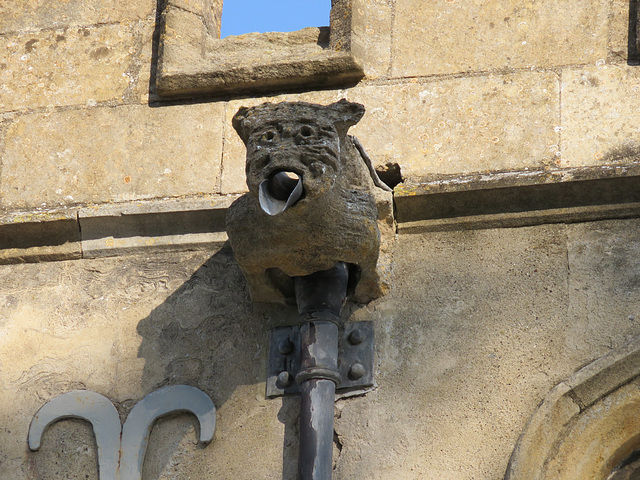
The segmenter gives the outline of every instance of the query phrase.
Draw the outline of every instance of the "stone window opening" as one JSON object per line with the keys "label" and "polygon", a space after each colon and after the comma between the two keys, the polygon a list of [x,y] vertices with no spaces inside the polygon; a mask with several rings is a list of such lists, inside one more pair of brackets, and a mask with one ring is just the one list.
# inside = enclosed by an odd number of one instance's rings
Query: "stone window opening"
{"label": "stone window opening", "polygon": [[203,96],[235,96],[353,86],[365,75],[357,54],[363,49],[359,44],[361,36],[354,34],[353,3],[357,0],[331,0],[330,27],[309,27],[291,32],[250,33],[238,36],[220,37],[223,0],[168,0],[161,17],[156,90],[159,96],[166,98]]}
{"label": "stone window opening", "polygon": [[229,36],[237,36],[249,33],[291,32],[303,29],[307,27],[329,27],[331,0],[305,0],[301,2],[297,0],[224,0],[221,21],[221,31],[220,38],[225,38]]}

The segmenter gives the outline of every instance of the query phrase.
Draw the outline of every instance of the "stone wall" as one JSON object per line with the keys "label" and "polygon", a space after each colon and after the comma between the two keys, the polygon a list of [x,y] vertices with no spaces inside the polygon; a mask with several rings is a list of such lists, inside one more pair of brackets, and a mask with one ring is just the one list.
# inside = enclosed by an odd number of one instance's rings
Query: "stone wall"
{"label": "stone wall", "polygon": [[633,137],[638,114],[631,100],[638,95],[638,72],[628,59],[630,3],[593,1],[562,7],[548,0],[527,8],[516,3],[474,2],[472,6],[453,1],[355,1],[366,41],[362,59],[366,76],[355,88],[228,101],[210,101],[193,105],[169,105],[158,101],[151,82],[157,53],[152,40],[157,28],[152,1],[99,6],[78,2],[59,2],[61,8],[52,11],[36,2],[13,2],[3,6],[0,30],[2,101],[2,207],[9,210],[48,207],[210,193],[229,194],[244,191],[242,168],[243,153],[228,120],[240,105],[287,99],[327,102],[343,98],[364,103],[368,112],[355,130],[378,164],[399,163],[406,180],[418,181],[432,175],[593,165],[609,162],[636,150]]}
{"label": "stone wall", "polygon": [[[366,395],[336,401],[335,479],[415,479],[496,480],[502,478],[519,435],[548,391],[582,367],[640,334],[639,158],[640,78],[635,40],[636,0],[531,3],[488,0],[352,0],[352,50],[365,75],[357,84],[320,90],[166,99],[155,91],[156,68],[163,44],[162,1],[33,1],[19,0],[0,4],[0,318],[0,478],[29,479],[97,478],[96,447],[88,425],[75,419],[56,423],[45,434],[40,453],[27,451],[28,424],[39,407],[58,394],[78,388],[94,390],[113,401],[123,419],[143,396],[165,385],[189,383],[209,393],[219,412],[214,442],[206,448],[197,447],[194,420],[184,416],[161,421],[152,433],[144,478],[295,479],[298,398],[265,400],[264,389],[269,328],[295,321],[293,308],[251,304],[244,280],[224,239],[224,210],[245,189],[243,144],[230,125],[237,108],[269,101],[300,100],[326,104],[344,98],[366,105],[365,117],[353,130],[382,173],[398,164],[403,182],[395,188],[398,235],[391,237],[390,293],[368,305],[348,305],[352,319],[376,322],[377,387]],[[196,17],[214,2],[173,2],[169,6]],[[532,197],[527,207],[512,208],[512,198]],[[425,214],[428,205],[440,205],[447,215]],[[488,206],[483,210],[457,208],[460,204]],[[549,204],[548,191],[565,200]],[[557,186],[557,190],[534,190],[540,185]]]}

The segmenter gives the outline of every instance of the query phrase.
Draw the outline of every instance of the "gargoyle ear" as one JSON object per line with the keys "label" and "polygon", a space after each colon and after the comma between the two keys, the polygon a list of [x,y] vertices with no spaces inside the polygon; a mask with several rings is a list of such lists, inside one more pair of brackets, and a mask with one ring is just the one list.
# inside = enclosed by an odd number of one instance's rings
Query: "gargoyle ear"
{"label": "gargoyle ear", "polygon": [[251,130],[248,119],[250,108],[246,107],[241,107],[234,116],[232,120],[232,124],[234,128],[242,140],[246,144],[250,134]]}
{"label": "gargoyle ear", "polygon": [[345,99],[343,99],[327,106],[332,112],[332,119],[338,132],[340,137],[344,137],[348,129],[352,126],[358,123],[365,113],[365,108],[362,104],[350,102]]}

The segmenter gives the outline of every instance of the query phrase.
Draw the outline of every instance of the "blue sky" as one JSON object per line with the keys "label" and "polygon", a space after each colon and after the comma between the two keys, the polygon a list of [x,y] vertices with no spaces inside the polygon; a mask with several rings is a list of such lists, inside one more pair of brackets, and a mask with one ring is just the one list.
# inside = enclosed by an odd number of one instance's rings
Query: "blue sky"
{"label": "blue sky", "polygon": [[222,17],[221,36],[223,38],[229,35],[239,35],[245,33],[274,31],[285,32],[298,30],[310,26],[329,26],[329,14],[331,6],[331,0],[224,0]]}

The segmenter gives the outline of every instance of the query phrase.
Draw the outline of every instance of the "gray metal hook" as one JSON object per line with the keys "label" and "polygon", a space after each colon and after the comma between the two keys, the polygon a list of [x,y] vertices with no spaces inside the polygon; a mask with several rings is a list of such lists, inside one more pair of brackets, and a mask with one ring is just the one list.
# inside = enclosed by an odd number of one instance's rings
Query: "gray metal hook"
{"label": "gray metal hook", "polygon": [[29,448],[35,452],[39,449],[43,432],[51,424],[64,418],[78,418],[88,421],[92,424],[98,450],[99,476],[100,480],[142,480],[142,470],[150,433],[156,420],[170,414],[184,412],[193,413],[197,418],[200,425],[199,442],[208,443],[212,440],[215,431],[216,409],[209,396],[195,387],[179,385],[165,387],[149,394],[132,409],[122,428],[117,410],[108,398],[97,393],[84,390],[74,391],[55,397],[38,410],[30,425],[28,439]]}
{"label": "gray metal hook", "polygon": [[120,447],[120,419],[117,411],[109,399],[97,393],[84,390],[79,390],[66,393],[54,398],[38,410],[30,425],[28,437],[29,448],[35,451],[39,450],[43,432],[51,424],[59,420],[67,418],[77,418],[85,420],[91,423],[95,435],[98,452],[99,476],[100,480],[116,480]]}
{"label": "gray metal hook", "polygon": [[142,470],[150,433],[156,420],[164,416],[175,413],[184,412],[194,413],[200,424],[200,442],[208,443],[212,440],[215,429],[215,407],[209,396],[197,388],[183,385],[167,386],[149,394],[133,408],[123,426],[121,443],[120,476],[121,480],[142,480]]}

